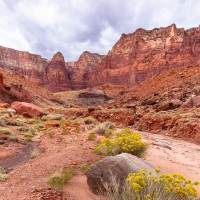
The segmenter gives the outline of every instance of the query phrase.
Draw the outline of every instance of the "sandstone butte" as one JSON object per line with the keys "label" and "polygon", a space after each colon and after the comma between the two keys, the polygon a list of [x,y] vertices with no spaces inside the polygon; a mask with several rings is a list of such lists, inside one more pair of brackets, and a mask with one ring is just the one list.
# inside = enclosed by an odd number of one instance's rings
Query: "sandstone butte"
{"label": "sandstone butte", "polygon": [[92,87],[101,85],[105,83],[109,83],[117,85],[132,86],[136,85],[160,73],[164,70],[181,66],[188,66],[192,64],[200,64],[200,26],[195,28],[191,28],[187,30],[183,28],[177,28],[175,24],[170,25],[172,26],[157,28],[152,30],[138,29],[133,33],[129,34],[123,34],[107,55],[100,55],[86,51],[82,53],[78,61],[70,62],[65,62],[63,55],[59,52],[54,55],[51,61],[49,61],[41,56],[0,46],[0,67],[5,69],[14,71],[43,86],[44,86],[54,92],[59,91],[79,89],[83,89],[87,87]]}

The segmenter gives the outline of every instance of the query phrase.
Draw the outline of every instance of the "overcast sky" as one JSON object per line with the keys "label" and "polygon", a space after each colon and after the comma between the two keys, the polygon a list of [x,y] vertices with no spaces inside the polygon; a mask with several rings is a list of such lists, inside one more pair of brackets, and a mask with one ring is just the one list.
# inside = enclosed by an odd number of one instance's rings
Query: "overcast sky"
{"label": "overcast sky", "polygon": [[0,0],[0,45],[3,46],[42,55],[42,57],[49,59],[58,51],[62,52],[66,61],[70,61],[77,60],[82,52],[87,50],[93,53],[106,54],[118,40],[122,33],[133,33],[136,29],[141,28],[150,29],[169,26],[174,22],[179,28],[183,27],[186,29],[193,27],[197,27],[200,23],[200,0]]}

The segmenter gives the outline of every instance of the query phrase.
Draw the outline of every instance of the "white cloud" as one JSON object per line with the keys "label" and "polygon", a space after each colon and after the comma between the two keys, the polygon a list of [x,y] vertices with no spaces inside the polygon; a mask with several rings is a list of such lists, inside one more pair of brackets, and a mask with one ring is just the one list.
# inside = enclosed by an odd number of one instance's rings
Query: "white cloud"
{"label": "white cloud", "polygon": [[153,28],[169,26],[173,23],[177,23],[177,27],[182,27],[187,28],[199,26],[200,13],[198,9],[200,6],[200,1],[196,0],[140,0],[108,0],[69,0],[65,1],[61,0],[36,0],[32,1],[22,0],[18,1],[14,0],[0,0],[0,45],[20,50],[29,51],[36,54],[40,54],[46,58],[51,59],[54,53],[61,51],[67,61],[73,60],[77,60],[81,53],[86,50],[103,54],[107,53],[117,41],[122,33],[132,33],[138,28],[153,29]]}

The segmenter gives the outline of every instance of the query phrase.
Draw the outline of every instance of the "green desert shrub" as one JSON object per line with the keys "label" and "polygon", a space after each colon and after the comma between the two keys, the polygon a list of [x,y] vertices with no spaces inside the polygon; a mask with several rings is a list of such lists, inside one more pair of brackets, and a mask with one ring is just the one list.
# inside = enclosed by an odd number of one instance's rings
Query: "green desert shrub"
{"label": "green desert shrub", "polygon": [[53,137],[54,133],[53,131],[47,131],[46,133],[51,139]]}
{"label": "green desert shrub", "polygon": [[112,129],[107,129],[104,134],[104,135],[106,138],[110,138],[114,133],[114,130]]}
{"label": "green desert shrub", "polygon": [[141,170],[137,173],[130,173],[126,180],[125,186],[122,189],[115,179],[114,185],[112,182],[113,187],[108,187],[105,183],[105,190],[103,194],[107,200],[196,200],[197,195],[197,191],[194,185],[198,185],[200,183],[197,181],[193,183],[189,180],[188,180],[182,175],[176,173],[170,174],[160,173],[160,169],[156,168],[152,173],[152,171],[148,172],[144,169]]}
{"label": "green desert shrub", "polygon": [[75,133],[79,133],[80,132],[80,128],[78,127],[77,126],[74,130]]}
{"label": "green desert shrub", "polygon": [[30,158],[32,159],[36,157],[40,154],[40,152],[38,148],[34,149],[30,154]]}
{"label": "green desert shrub", "polygon": [[49,185],[53,188],[58,191],[62,191],[62,189],[67,182],[71,179],[73,178],[74,174],[74,170],[73,168],[69,168],[67,171],[66,169],[64,170],[55,172],[54,174],[49,177],[47,181]]}
{"label": "green desert shrub", "polygon": [[17,126],[23,126],[26,124],[22,121],[14,120],[6,120],[6,125]]}
{"label": "green desert shrub", "polygon": [[63,135],[67,135],[71,133],[69,129],[64,128],[62,132]]}
{"label": "green desert shrub", "polygon": [[84,165],[80,168],[81,172],[86,173],[86,172],[90,167],[90,165],[86,164]]}
{"label": "green desert shrub", "polygon": [[114,125],[110,122],[104,122],[100,124],[95,127],[94,132],[97,134],[104,135],[107,129],[114,129]]}
{"label": "green desert shrub", "polygon": [[2,167],[0,167],[0,181],[4,181],[8,178],[9,174],[8,176],[8,171]]}
{"label": "green desert shrub", "polygon": [[21,132],[25,132],[29,131],[29,128],[27,127],[19,127],[17,130]]}
{"label": "green desert shrub", "polygon": [[8,128],[5,127],[1,128],[0,126],[0,134],[3,134],[10,135],[14,133]]}
{"label": "green desert shrub", "polygon": [[199,182],[194,182],[193,184],[190,180],[186,180],[186,178],[182,175],[176,173],[170,174],[160,173],[160,169],[155,169],[155,171],[153,172],[148,172],[145,170],[140,170],[140,172],[136,173],[130,173],[126,181],[130,184],[130,190],[134,198],[134,199],[138,199],[138,196],[141,200],[145,199],[150,200],[158,199],[167,200],[182,200],[189,199],[191,200],[197,197],[197,191],[194,186],[195,185],[199,184]]}
{"label": "green desert shrub", "polygon": [[148,142],[144,142],[140,139],[142,139],[142,136],[138,133],[133,132],[131,129],[127,128],[125,128],[119,132],[112,138],[105,138],[101,140],[100,145],[95,148],[94,151],[97,153],[101,153],[107,155],[116,155],[122,153],[129,153],[138,157],[140,157],[144,156],[149,144]]}
{"label": "green desert shrub", "polygon": [[94,140],[96,137],[95,133],[93,132],[91,132],[88,136],[88,140]]}
{"label": "green desert shrub", "polygon": [[84,123],[90,125],[88,124],[93,124],[94,122],[94,118],[91,116],[89,116],[84,119]]}

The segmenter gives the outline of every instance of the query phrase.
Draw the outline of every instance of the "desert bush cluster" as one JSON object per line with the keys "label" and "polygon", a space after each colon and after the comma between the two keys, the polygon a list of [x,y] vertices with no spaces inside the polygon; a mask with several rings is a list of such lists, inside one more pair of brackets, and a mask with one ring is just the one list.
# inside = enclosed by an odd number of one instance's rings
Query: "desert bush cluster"
{"label": "desert bush cluster", "polygon": [[4,181],[8,178],[9,174],[8,176],[8,171],[2,167],[0,167],[0,181]]}
{"label": "desert bush cluster", "polygon": [[143,157],[149,145],[147,142],[144,142],[140,139],[142,139],[141,135],[132,131],[131,129],[127,128],[121,131],[116,133],[116,135],[112,138],[106,138],[102,139],[100,145],[95,148],[95,152],[97,153],[101,153],[107,155],[116,155],[122,153],[129,153],[138,157]]}
{"label": "desert bush cluster", "polygon": [[197,181],[192,184],[191,180],[187,180],[184,176],[176,173],[170,174],[163,173],[157,168],[153,171],[148,171],[144,169],[141,170],[137,173],[130,173],[126,179],[126,183],[123,189],[119,189],[119,186],[117,180],[113,179],[115,187],[110,188],[105,184],[106,191],[104,191],[104,199],[111,200],[196,200],[197,195],[197,191],[194,185],[198,185],[200,183]]}
{"label": "desert bush cluster", "polygon": [[59,171],[55,172],[54,174],[49,177],[47,181],[49,185],[53,188],[58,191],[61,191],[64,186],[74,175],[74,169],[72,168],[68,168],[70,169],[66,169]]}

